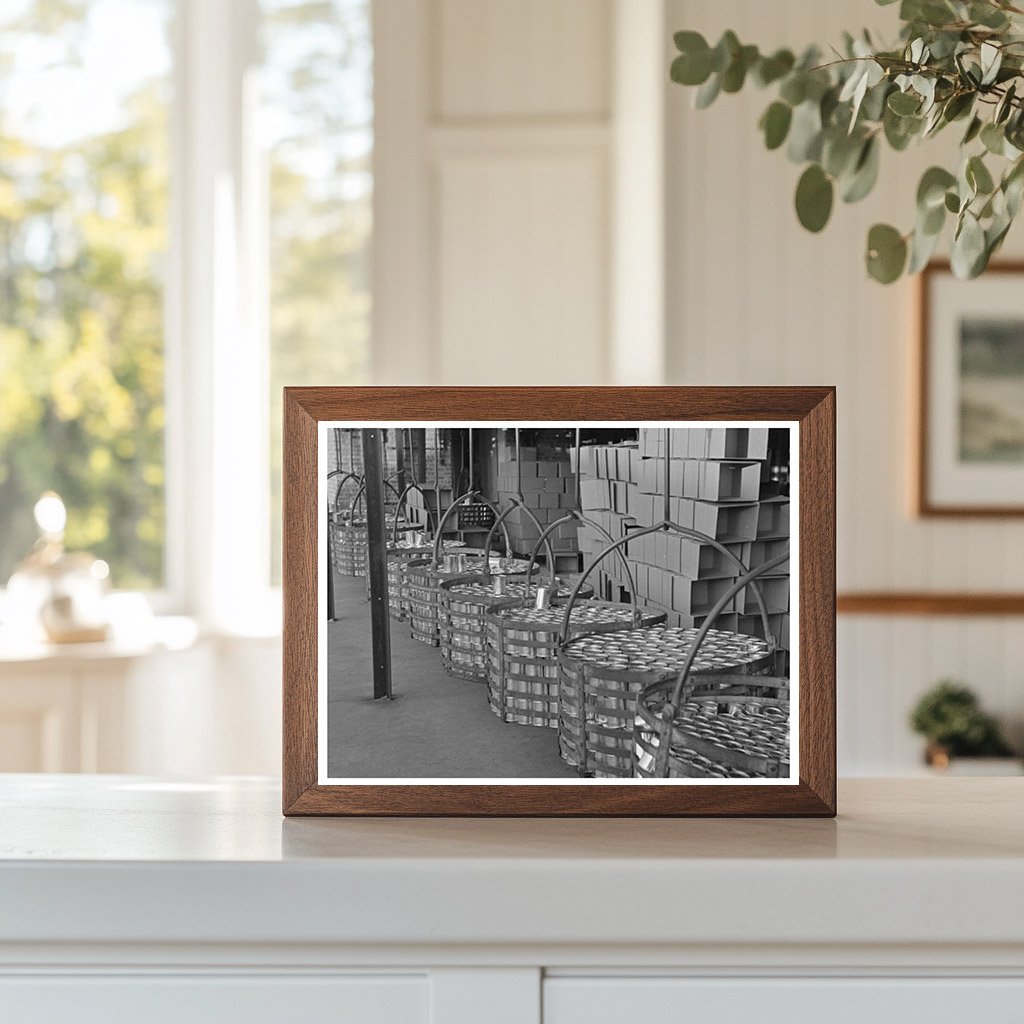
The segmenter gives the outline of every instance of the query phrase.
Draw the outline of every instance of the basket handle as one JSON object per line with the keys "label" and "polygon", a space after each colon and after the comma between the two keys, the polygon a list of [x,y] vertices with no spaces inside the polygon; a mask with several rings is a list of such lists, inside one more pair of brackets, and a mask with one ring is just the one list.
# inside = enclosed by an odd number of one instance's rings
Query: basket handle
{"label": "basket handle", "polygon": [[[456,498],[444,513],[438,525],[437,533],[435,537],[432,558],[432,567],[436,568],[439,559],[444,527],[458,507],[469,502],[475,498],[490,508],[497,518],[500,514],[499,510],[491,500],[476,490],[470,490]],[[507,529],[502,522],[502,526],[507,553],[511,550],[510,541]],[[486,560],[489,565],[489,555]]]}
{"label": "basket handle", "polygon": [[337,514],[343,488],[350,479],[360,480],[359,476],[353,472],[338,469],[329,472],[326,479],[329,480],[333,477],[340,475],[342,476],[335,493],[334,506],[335,513]]}
{"label": "basket handle", "polygon": [[[568,637],[571,609],[579,593],[590,574],[610,553],[624,549],[628,542],[642,536],[659,532],[663,530],[675,532],[690,539],[708,544],[725,555],[744,577],[750,569],[732,552],[719,541],[700,531],[669,521],[653,526],[643,528],[613,542],[587,567],[571,594],[566,606],[559,638],[560,644],[564,644]],[[767,611],[760,588],[753,582],[752,587],[758,603],[767,642],[773,651],[775,644],[770,632]]]}
{"label": "basket handle", "polygon": [[[353,499],[350,507],[349,514],[350,521],[354,519],[356,506],[358,502],[362,501],[366,485],[365,476],[359,478],[360,480],[360,486]],[[397,499],[401,500],[398,492],[391,480],[397,479],[397,474],[393,474],[384,480],[384,485],[386,489],[390,489]],[[396,520],[397,518],[397,509],[396,511]]]}
{"label": "basket handle", "polygon": [[[415,482],[410,482],[403,490],[399,497],[396,509],[395,521],[393,531],[393,541],[396,545],[398,540],[400,512],[403,508],[408,509],[408,502],[407,497],[410,492],[414,490],[418,492],[422,496],[425,506],[427,505],[427,497],[422,487]],[[425,507],[428,531],[430,528],[432,511],[429,507]]]}
{"label": "basket handle", "polygon": [[[509,504],[496,519],[487,536],[485,547],[485,575],[490,575],[490,551],[497,528],[500,524],[506,532],[506,557],[511,558],[513,554],[509,544],[507,530],[503,522],[511,512],[519,507],[528,516],[539,531],[543,528],[531,509],[527,507],[521,494],[508,499]],[[554,554],[550,541],[546,541],[546,548],[549,576],[553,588],[555,578],[555,563]],[[545,531],[533,552],[530,563],[531,568],[541,543],[545,542],[549,531]],[[529,592],[530,575],[528,571],[527,580],[527,595]]]}
{"label": "basket handle", "polygon": [[[610,546],[613,542],[611,535],[599,524],[590,520],[577,510],[569,510],[567,514],[546,527],[537,542],[531,554],[526,573],[526,592],[529,596],[531,579],[536,557],[541,545],[550,533],[557,527],[574,519],[591,527],[599,532],[607,541]],[[627,578],[631,600],[632,616],[634,625],[639,625],[642,620],[642,616],[637,602],[635,581],[627,558],[623,550],[618,549],[620,560]],[[564,643],[564,638],[559,640]]]}
{"label": "basket handle", "polygon": [[[669,752],[669,735],[678,709],[685,703],[686,685],[690,679],[692,667],[700,647],[720,614],[729,602],[741,591],[760,577],[788,561],[790,556],[787,545],[787,550],[745,574],[733,584],[711,609],[701,627],[677,677],[669,699],[663,707],[660,716],[658,749],[655,760],[654,773],[656,777],[666,777]],[[770,649],[774,650],[774,643],[770,641]]]}

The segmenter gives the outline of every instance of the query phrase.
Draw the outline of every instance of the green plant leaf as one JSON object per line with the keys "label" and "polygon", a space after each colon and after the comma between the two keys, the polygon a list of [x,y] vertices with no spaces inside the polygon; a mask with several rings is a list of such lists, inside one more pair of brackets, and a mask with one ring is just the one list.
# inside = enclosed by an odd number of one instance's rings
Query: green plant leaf
{"label": "green plant leaf", "polygon": [[767,150],[775,150],[783,144],[789,131],[793,112],[791,107],[780,101],[774,101],[766,110],[762,116],[760,126],[764,133],[765,143]]}
{"label": "green plant leaf", "polygon": [[916,197],[918,208],[924,212],[944,204],[947,191],[956,184],[957,180],[953,174],[941,167],[934,166],[927,169],[920,180]]}
{"label": "green plant leaf", "polygon": [[1005,143],[1005,134],[1003,128],[999,125],[991,122],[985,124],[982,128],[980,134],[980,138],[987,151],[995,155],[1003,155]]}
{"label": "green plant leaf", "polygon": [[972,156],[968,161],[965,175],[976,194],[988,195],[994,190],[994,183],[991,175],[980,156]]}
{"label": "green plant leaf", "polygon": [[852,175],[844,187],[842,193],[842,198],[845,203],[855,203],[866,197],[874,187],[877,181],[880,164],[880,148],[877,137],[871,137],[864,143],[858,160]]}
{"label": "green plant leaf", "polygon": [[807,97],[807,79],[805,74],[799,70],[788,75],[780,86],[779,94],[780,98],[795,108],[803,103]]}
{"label": "green plant leaf", "polygon": [[947,192],[944,201],[945,208],[951,213],[958,214],[960,209],[961,204],[958,194],[955,192]]}
{"label": "green plant leaf", "polygon": [[811,164],[803,173],[799,179],[795,195],[795,205],[798,218],[804,228],[815,233],[822,230],[830,219],[834,196],[833,183],[818,164]]}
{"label": "green plant leaf", "polygon": [[900,117],[887,108],[883,115],[883,129],[887,141],[892,148],[897,151],[904,150],[923,125],[923,118],[917,117]]}
{"label": "green plant leaf", "polygon": [[839,178],[853,170],[862,152],[865,140],[862,132],[858,137],[851,137],[838,126],[831,126],[823,130],[822,139],[821,165],[827,173],[834,178]]}
{"label": "green plant leaf", "polygon": [[795,58],[792,52],[782,48],[770,56],[762,57],[753,69],[753,76],[758,85],[763,87],[783,78],[791,71],[795,64]]}
{"label": "green plant leaf", "polygon": [[996,107],[993,119],[996,124],[1001,124],[1008,119],[1013,109],[1013,102],[1016,96],[1016,82],[1011,82],[1005,90]]}
{"label": "green plant leaf", "polygon": [[995,82],[1002,63],[1003,56],[1001,48],[990,41],[986,41],[981,44],[979,55],[983,75],[981,83],[985,87],[991,85]]}
{"label": "green plant leaf", "polygon": [[1006,15],[988,2],[975,2],[970,4],[968,16],[971,21],[984,27],[996,30],[1004,29],[1008,23]]}
{"label": "green plant leaf", "polygon": [[704,37],[699,33],[691,31],[675,32],[674,41],[681,54],[672,61],[670,78],[677,83],[689,86],[702,85],[711,74],[711,51]]}
{"label": "green plant leaf", "polygon": [[735,93],[742,89],[748,72],[759,59],[759,53],[756,47],[750,46],[743,46],[734,55],[732,62],[721,74],[721,83],[722,91],[728,93]]}
{"label": "green plant leaf", "polygon": [[705,109],[711,105],[720,93],[720,76],[717,74],[712,74],[705,83],[700,86],[697,90],[694,97],[694,104],[697,109]]}
{"label": "green plant leaf", "polygon": [[970,93],[953,94],[942,107],[943,117],[946,122],[951,122],[965,117],[972,109],[977,96],[971,91]]}
{"label": "green plant leaf", "polygon": [[970,122],[961,142],[961,146],[966,146],[978,136],[984,123],[975,115]]}
{"label": "green plant leaf", "polygon": [[902,116],[916,114],[920,107],[920,98],[913,94],[897,91],[895,91],[889,95],[887,103],[890,110],[895,114]]}
{"label": "green plant leaf", "polygon": [[930,261],[937,247],[942,231],[929,233],[919,227],[914,230],[911,240],[907,273],[915,274],[922,270]]}
{"label": "green plant leaf", "polygon": [[907,259],[907,245],[905,240],[897,229],[888,224],[876,224],[869,231],[867,241],[866,265],[869,275],[879,283],[888,284],[898,279],[903,272]]}
{"label": "green plant leaf", "polygon": [[794,110],[788,138],[787,155],[792,162],[797,163],[816,160],[820,157],[822,149],[822,124],[818,102],[807,100]]}
{"label": "green plant leaf", "polygon": [[954,237],[951,255],[951,266],[955,275],[962,280],[973,278],[984,269],[986,258],[986,243],[985,234],[978,220],[968,211],[964,211],[957,232]]}

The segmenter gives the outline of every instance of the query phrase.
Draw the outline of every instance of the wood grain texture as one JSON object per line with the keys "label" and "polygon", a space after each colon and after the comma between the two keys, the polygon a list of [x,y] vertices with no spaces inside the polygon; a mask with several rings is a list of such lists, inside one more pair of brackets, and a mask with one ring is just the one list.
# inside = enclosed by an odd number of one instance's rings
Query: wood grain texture
{"label": "wood grain texture", "polygon": [[[975,519],[1000,519],[1024,516],[1024,506],[1001,506],[961,504],[953,505],[935,503],[931,498],[929,486],[928,443],[930,435],[930,399],[928,385],[930,369],[930,338],[932,323],[931,287],[935,274],[952,272],[948,261],[936,260],[929,264],[917,278],[917,333],[915,351],[914,377],[916,385],[915,454],[913,507],[920,518]],[[986,270],[986,275],[1024,275],[1024,260],[1004,260],[990,263]]]}
{"label": "wood grain texture", "polygon": [[[284,404],[284,813],[288,815],[413,816],[834,816],[836,811],[835,621],[835,391],[827,387],[646,388],[379,388],[286,388]],[[317,784],[317,679],[316,423],[325,420],[637,421],[718,419],[792,421],[800,423],[800,656],[799,785],[713,786],[662,785],[322,786]]]}
{"label": "wood grain texture", "polygon": [[1024,593],[952,593],[930,592],[855,592],[840,594],[837,599],[838,614],[851,615],[945,616],[952,617],[991,616],[1013,616],[1024,615]]}

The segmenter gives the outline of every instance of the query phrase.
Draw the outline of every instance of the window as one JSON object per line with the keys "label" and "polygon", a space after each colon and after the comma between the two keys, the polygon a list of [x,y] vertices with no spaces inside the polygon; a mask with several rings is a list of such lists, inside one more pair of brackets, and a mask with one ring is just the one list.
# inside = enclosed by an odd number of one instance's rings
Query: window
{"label": "window", "polygon": [[0,587],[36,538],[31,509],[43,490],[58,490],[69,508],[67,542],[107,560],[115,586],[156,589],[165,581],[163,267],[168,240],[168,123],[171,85],[170,0],[81,0],[77,3],[7,0],[0,15],[0,523]]}
{"label": "window", "polygon": [[199,614],[208,624],[234,630],[263,617],[253,607],[273,609],[280,553],[280,388],[289,384],[365,382],[369,351],[372,172],[372,41],[370,0],[6,0],[0,10],[0,588],[36,538],[31,510],[42,491],[56,489],[68,504],[67,544],[107,560],[114,587],[167,592],[159,607]]}
{"label": "window", "polygon": [[280,558],[281,388],[286,385],[364,383],[367,377],[370,321],[370,253],[372,185],[372,44],[369,0],[263,0],[262,128],[269,165],[269,344],[271,499],[271,567],[276,581]]}

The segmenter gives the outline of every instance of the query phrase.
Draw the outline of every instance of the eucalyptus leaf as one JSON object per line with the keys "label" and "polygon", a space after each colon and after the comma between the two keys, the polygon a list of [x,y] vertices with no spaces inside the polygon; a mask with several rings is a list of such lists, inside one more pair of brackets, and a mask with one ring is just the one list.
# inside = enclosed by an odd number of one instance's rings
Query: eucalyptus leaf
{"label": "eucalyptus leaf", "polygon": [[980,140],[988,152],[994,155],[1003,155],[1006,142],[1004,129],[1000,125],[990,122],[982,127],[980,134]]}
{"label": "eucalyptus leaf", "polygon": [[901,116],[914,114],[920,109],[920,99],[916,96],[910,93],[895,91],[888,98],[888,106],[893,113]]}
{"label": "eucalyptus leaf", "polygon": [[842,189],[842,198],[845,203],[855,203],[866,197],[874,187],[877,181],[880,165],[880,159],[879,154],[880,148],[877,137],[871,137],[864,143],[860,156],[853,173]]}
{"label": "eucalyptus leaf", "polygon": [[991,175],[980,156],[973,156],[968,161],[966,171],[967,180],[972,186],[976,194],[988,195],[994,188],[994,183]]}
{"label": "eucalyptus leaf", "polygon": [[731,30],[727,30],[722,35],[711,53],[711,63],[712,71],[721,74],[731,65],[735,56],[742,47],[735,33]]}
{"label": "eucalyptus leaf", "polygon": [[713,73],[705,83],[699,87],[695,94],[694,103],[696,109],[705,109],[711,105],[719,94],[721,89],[720,82],[720,75]]}
{"label": "eucalyptus leaf", "polygon": [[743,87],[747,73],[759,58],[757,48],[745,46],[735,53],[731,63],[721,74],[721,87],[723,92],[730,93],[738,92]]}
{"label": "eucalyptus leaf", "polygon": [[821,154],[822,144],[822,127],[818,103],[806,101],[794,110],[788,138],[787,153],[790,160],[796,163],[819,159]]}
{"label": "eucalyptus leaf", "polygon": [[976,267],[983,263],[986,253],[986,243],[985,234],[978,220],[968,211],[963,214],[960,225],[954,238],[951,255],[951,267],[957,277],[964,280],[977,276]]}
{"label": "eucalyptus leaf", "polygon": [[981,45],[979,53],[982,72],[981,84],[985,86],[993,84],[995,81],[1002,63],[1002,49],[987,40]]}
{"label": "eucalyptus leaf", "polygon": [[796,71],[787,76],[783,81],[780,87],[779,95],[782,100],[795,107],[804,102],[807,97],[807,74],[801,71]]}
{"label": "eucalyptus leaf", "polygon": [[783,49],[777,51],[770,56],[762,57],[753,70],[753,78],[760,86],[765,87],[786,76],[791,71],[795,64],[795,57],[791,51]]}
{"label": "eucalyptus leaf", "polygon": [[936,249],[941,236],[941,231],[930,233],[923,231],[918,227],[914,232],[911,238],[909,261],[907,268],[908,273],[915,274],[921,271],[930,261]]}
{"label": "eucalyptus leaf", "polygon": [[961,142],[961,146],[966,146],[976,138],[980,133],[983,123],[976,115],[970,122]]}
{"label": "eucalyptus leaf", "polygon": [[789,131],[793,112],[790,106],[780,101],[774,101],[766,110],[762,116],[760,124],[764,133],[766,149],[773,150],[779,148],[784,142]]}
{"label": "eucalyptus leaf", "polygon": [[990,29],[999,30],[1005,28],[1008,22],[1006,15],[988,2],[975,2],[970,4],[968,15],[971,21]]}
{"label": "eucalyptus leaf", "polygon": [[944,168],[934,166],[927,169],[920,180],[917,192],[916,199],[919,210],[926,212],[931,209],[944,204],[946,193],[957,181],[956,177]]}
{"label": "eucalyptus leaf", "polygon": [[898,279],[902,274],[907,261],[907,242],[897,229],[888,224],[876,224],[869,230],[867,242],[866,264],[869,275],[879,283],[888,284]]}
{"label": "eucalyptus leaf", "polygon": [[827,174],[834,178],[840,178],[853,170],[863,150],[865,141],[863,137],[852,137],[836,127],[823,132],[822,139],[821,164]]}
{"label": "eucalyptus leaf", "polygon": [[995,123],[1000,124],[1006,121],[1013,109],[1013,102],[1016,96],[1016,83],[1012,82],[1008,86],[997,104],[993,119]]}
{"label": "eucalyptus leaf", "polygon": [[834,196],[834,188],[831,180],[818,164],[810,164],[799,179],[795,195],[795,205],[798,218],[804,228],[815,233],[822,230],[830,218]]}

